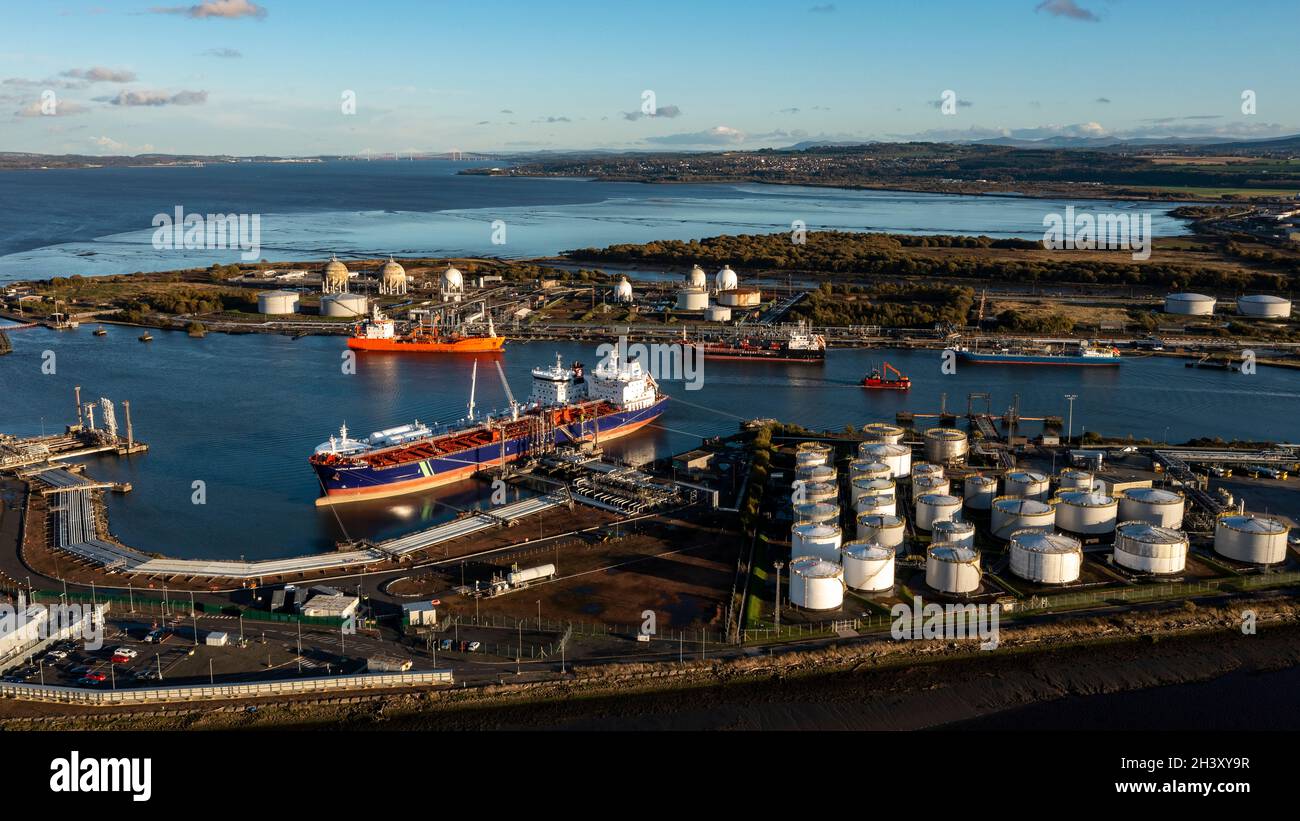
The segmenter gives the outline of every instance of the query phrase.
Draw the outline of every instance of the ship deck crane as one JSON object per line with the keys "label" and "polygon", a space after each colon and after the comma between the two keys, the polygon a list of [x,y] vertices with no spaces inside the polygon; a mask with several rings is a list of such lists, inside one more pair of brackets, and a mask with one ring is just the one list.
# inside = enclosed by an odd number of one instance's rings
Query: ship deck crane
{"label": "ship deck crane", "polygon": [[518,420],[518,405],[512,392],[499,361],[494,362],[494,363],[510,406],[512,421]]}

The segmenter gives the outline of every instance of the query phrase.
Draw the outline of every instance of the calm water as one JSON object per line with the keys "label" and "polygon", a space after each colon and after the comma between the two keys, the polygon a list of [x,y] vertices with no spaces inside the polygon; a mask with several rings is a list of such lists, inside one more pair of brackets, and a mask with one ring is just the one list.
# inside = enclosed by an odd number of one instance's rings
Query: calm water
{"label": "calm water", "polygon": [[[464,416],[473,358],[365,355],[355,376],[341,373],[342,338],[212,334],[198,341],[178,332],[155,332],[155,342],[143,345],[135,329],[110,327],[108,337],[96,338],[87,325],[72,333],[33,329],[10,333],[16,351],[0,359],[0,431],[28,434],[58,431],[73,418],[73,385],[82,385],[84,398],[130,399],[137,436],[152,447],[148,454],[128,460],[97,459],[90,472],[100,478],[133,482],[135,493],[109,497],[114,532],[135,547],[186,557],[284,556],[330,548],[343,534],[389,537],[450,516],[452,509],[485,500],[473,481],[428,493],[333,508],[315,508],[318,486],[305,458],[343,422],[361,434],[417,418],[434,423]],[[1264,368],[1254,376],[1187,369],[1176,359],[1135,359],[1116,369],[1060,369],[962,368],[957,375],[941,376],[936,352],[833,350],[824,366],[707,361],[701,390],[688,391],[680,381],[662,385],[676,399],[658,425],[610,446],[620,452],[665,455],[698,445],[701,438],[734,432],[741,418],[774,417],[826,429],[892,419],[897,411],[935,412],[945,391],[951,408],[963,412],[969,391],[991,392],[995,413],[1005,409],[1019,392],[1024,416],[1065,415],[1064,393],[1076,393],[1075,429],[1157,438],[1181,441],[1200,435],[1300,441],[1300,381],[1295,373]],[[512,343],[499,358],[518,398],[530,392],[530,368],[552,361],[556,352],[594,364],[594,349],[571,343]],[[882,355],[914,378],[909,394],[864,391],[855,384]],[[479,358],[479,409],[505,406],[505,398],[489,356]],[[191,504],[192,482],[206,482],[207,505]],[[56,354],[56,375],[40,373],[44,350]]]}
{"label": "calm water", "polygon": [[[261,257],[272,260],[324,259],[336,251],[340,257],[489,255],[511,257],[550,255],[572,248],[664,239],[693,239],[725,233],[789,231],[793,220],[803,220],[809,228],[1040,238],[1044,213],[1064,211],[1067,201],[858,191],[762,185],[652,185],[560,179],[521,179],[455,175],[470,163],[424,162],[345,162],[305,165],[219,165],[202,168],[143,168],[0,172],[0,281],[74,274],[93,275],[199,267],[238,260],[238,251],[159,251],[152,248],[152,217],[182,206],[187,213],[261,214]],[[1150,210],[1156,235],[1183,234],[1185,222],[1167,216],[1168,208],[1135,203],[1092,201],[1078,204],[1079,210]],[[492,244],[491,222],[500,219],[507,224],[504,246]]]}

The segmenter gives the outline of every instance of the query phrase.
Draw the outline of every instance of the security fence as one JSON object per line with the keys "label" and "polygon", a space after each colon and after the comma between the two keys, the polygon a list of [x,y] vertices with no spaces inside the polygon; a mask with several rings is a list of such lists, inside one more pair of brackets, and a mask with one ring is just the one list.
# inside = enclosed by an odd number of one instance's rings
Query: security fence
{"label": "security fence", "polygon": [[79,591],[66,593],[44,590],[32,590],[31,598],[32,603],[54,603],[58,602],[99,603],[112,602],[116,614],[138,613],[163,617],[189,617],[192,609],[198,615],[240,617],[246,620],[337,627],[343,625],[344,619],[330,616],[307,616],[251,609],[200,601],[191,601],[187,596],[182,599],[175,599],[168,596],[162,599],[147,598],[143,596],[114,594],[108,595]]}

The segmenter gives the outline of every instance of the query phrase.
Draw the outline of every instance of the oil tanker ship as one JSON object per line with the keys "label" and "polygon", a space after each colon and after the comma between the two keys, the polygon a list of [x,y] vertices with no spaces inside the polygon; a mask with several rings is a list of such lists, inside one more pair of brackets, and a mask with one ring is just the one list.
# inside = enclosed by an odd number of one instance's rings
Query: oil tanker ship
{"label": "oil tanker ship", "polygon": [[413,321],[409,331],[399,334],[395,322],[380,311],[376,305],[371,317],[356,326],[347,343],[350,350],[425,353],[480,353],[501,351],[506,339],[496,334],[490,313],[483,312],[486,316],[486,331],[477,333],[471,330],[472,322],[457,323],[450,330],[442,331],[427,311],[411,311]]}
{"label": "oil tanker ship", "polygon": [[826,344],[823,336],[811,332],[802,322],[784,329],[779,335],[760,332],[752,335],[738,335],[724,339],[699,340],[705,359],[739,359],[784,362],[796,362],[819,363],[824,362],[826,354]]}
{"label": "oil tanker ship", "polygon": [[1085,340],[1077,343],[1072,351],[1066,344],[1056,347],[1048,345],[1038,349],[1001,346],[989,351],[973,350],[960,345],[954,348],[959,360],[975,364],[1030,365],[1053,366],[1117,366],[1121,364],[1120,352],[1117,348],[1096,346]]}
{"label": "oil tanker ship", "polygon": [[521,406],[512,400],[510,411],[476,420],[474,401],[477,367],[475,363],[468,417],[455,424],[437,429],[417,422],[379,431],[362,440],[349,438],[346,426],[315,449],[310,461],[324,494],[315,503],[322,505],[394,496],[431,488],[463,479],[486,467],[510,462],[555,444],[590,442],[596,444],[632,433],[659,418],[669,401],[639,362],[619,362],[616,351],[587,376],[581,363],[565,367],[558,355],[554,366],[534,368],[529,401]]}

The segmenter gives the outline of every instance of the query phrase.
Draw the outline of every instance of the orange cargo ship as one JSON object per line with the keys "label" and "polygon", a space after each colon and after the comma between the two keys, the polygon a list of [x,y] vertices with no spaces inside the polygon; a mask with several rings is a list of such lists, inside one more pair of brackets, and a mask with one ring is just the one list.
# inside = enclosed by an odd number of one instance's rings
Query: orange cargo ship
{"label": "orange cargo ship", "polygon": [[501,351],[506,338],[496,334],[489,314],[486,334],[463,333],[458,330],[447,333],[439,333],[437,325],[417,322],[408,333],[398,333],[394,322],[376,309],[373,316],[356,327],[347,344],[350,349],[368,351],[429,353],[480,353]]}

